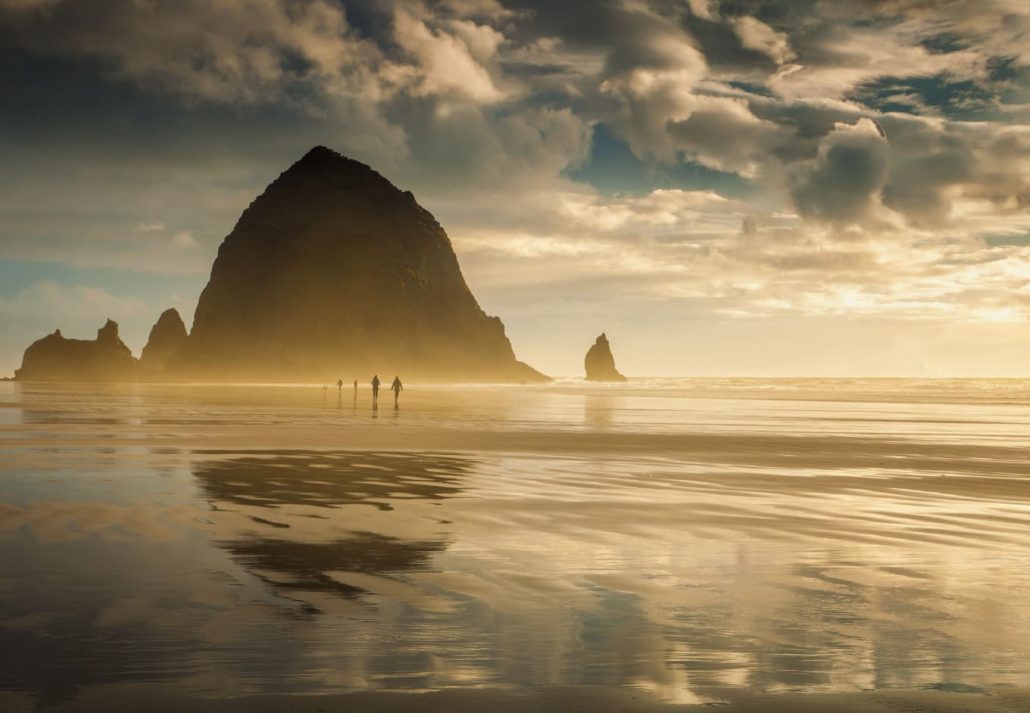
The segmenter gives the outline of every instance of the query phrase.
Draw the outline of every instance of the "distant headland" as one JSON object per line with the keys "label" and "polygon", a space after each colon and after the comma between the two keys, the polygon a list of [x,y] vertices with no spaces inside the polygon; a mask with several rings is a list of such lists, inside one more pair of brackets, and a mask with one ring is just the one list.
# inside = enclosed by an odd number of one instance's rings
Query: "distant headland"
{"label": "distant headland", "polygon": [[58,331],[35,342],[27,349],[15,379],[55,381],[227,381],[324,382],[373,372],[402,374],[413,380],[452,382],[543,382],[550,378],[517,359],[500,318],[486,315],[466,284],[448,236],[433,216],[418,204],[410,192],[401,191],[372,168],[318,145],[285,171],[250,204],[221,245],[188,333],[178,312],[169,309],[160,316],[139,359],[119,340],[117,324],[108,320],[95,341],[66,339]]}

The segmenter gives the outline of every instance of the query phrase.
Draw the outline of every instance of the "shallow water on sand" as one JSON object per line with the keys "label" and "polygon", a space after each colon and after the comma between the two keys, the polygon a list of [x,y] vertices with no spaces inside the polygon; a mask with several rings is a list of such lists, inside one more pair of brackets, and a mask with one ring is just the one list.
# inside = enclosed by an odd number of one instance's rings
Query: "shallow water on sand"
{"label": "shallow water on sand", "polygon": [[798,691],[928,687],[957,688],[1030,684],[1030,381],[744,380],[697,379],[594,386],[569,381],[540,387],[408,387],[397,410],[388,398],[373,412],[367,394],[318,387],[193,386],[51,387],[0,383],[0,690],[25,691],[47,704],[70,700],[89,687],[134,681],[212,695],[458,687],[636,686],[674,701],[699,701],[726,687]]}

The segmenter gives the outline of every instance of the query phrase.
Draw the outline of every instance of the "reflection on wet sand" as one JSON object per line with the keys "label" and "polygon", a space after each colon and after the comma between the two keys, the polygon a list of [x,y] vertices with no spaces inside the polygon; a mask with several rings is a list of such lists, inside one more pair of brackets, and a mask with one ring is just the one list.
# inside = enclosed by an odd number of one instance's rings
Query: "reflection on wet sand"
{"label": "reflection on wet sand", "polygon": [[584,399],[584,425],[602,430],[609,426],[613,423],[615,410],[619,403],[618,397],[602,394],[589,394]]}
{"label": "reflection on wet sand", "polygon": [[[950,690],[1030,684],[1030,573],[1025,566],[1030,539],[1025,447],[1016,437],[986,438],[980,421],[965,427],[959,413],[934,436],[892,439],[868,432],[867,405],[843,408],[831,423],[858,429],[846,435],[757,430],[749,419],[738,435],[701,433],[674,421],[660,433],[641,433],[642,405],[626,396],[594,393],[532,403],[533,424],[565,420],[567,440],[595,448],[397,449],[412,444],[418,410],[371,424],[365,405],[354,415],[318,404],[303,416],[315,422],[329,412],[320,448],[230,448],[176,436],[162,446],[25,446],[0,452],[0,688],[54,704],[83,699],[107,684],[143,683],[216,696],[392,689],[630,687],[676,703],[721,700],[742,689],[772,692],[918,688]],[[109,432],[94,408],[77,420],[71,405],[60,418],[95,434]],[[453,431],[451,443],[480,436],[462,412],[436,428]],[[369,426],[395,443],[386,451],[350,447]],[[521,444],[555,443],[551,431],[536,437],[520,422]],[[246,402],[233,412],[233,422],[254,417]],[[677,413],[667,398],[656,412],[673,419]]]}
{"label": "reflection on wet sand", "polygon": [[[297,451],[238,457],[228,453],[208,454],[216,458],[196,463],[192,469],[201,493],[212,504],[212,517],[222,524],[217,544],[232,555],[233,560],[282,593],[330,593],[352,598],[367,592],[368,580],[360,580],[354,574],[393,578],[428,566],[431,556],[446,546],[441,539],[414,539],[360,530],[361,522],[344,514],[345,506],[371,506],[380,511],[393,511],[395,503],[414,500],[437,501],[459,493],[462,479],[474,471],[474,460],[440,454],[352,452],[316,453]],[[233,513],[244,514],[255,529],[229,517]],[[301,599],[309,612],[320,609],[312,598]],[[221,536],[227,526],[233,537]],[[319,526],[319,521],[332,520],[332,524]]]}
{"label": "reflection on wet sand", "polygon": [[179,542],[150,540],[133,535],[102,539],[96,534],[83,533],[76,539],[44,540],[26,527],[0,538],[0,576],[3,606],[0,610],[0,690],[26,691],[36,696],[41,707],[70,700],[82,687],[119,682],[171,683],[197,673],[197,651],[203,645],[192,619],[207,612],[189,600],[199,588],[193,567],[212,563],[206,555],[198,558]]}
{"label": "reflection on wet sand", "polygon": [[460,490],[461,480],[473,470],[475,462],[469,458],[434,454],[354,452],[330,453],[293,451],[241,457],[233,452],[207,453],[211,459],[197,463],[192,469],[203,495],[215,501],[227,501],[243,505],[260,505],[272,507],[284,505],[307,505],[321,507],[355,504],[373,505],[381,509],[390,509],[390,500],[409,498],[440,499],[454,495]]}
{"label": "reflection on wet sand", "polygon": [[324,591],[353,596],[362,593],[364,589],[334,579],[329,573],[339,571],[383,575],[393,575],[426,567],[431,555],[444,547],[442,542],[407,542],[370,533],[360,533],[351,538],[325,544],[289,542],[273,540],[256,540],[218,543],[231,553],[235,561],[255,573],[269,572],[289,576],[286,580],[276,577],[265,579],[275,587],[285,590]]}
{"label": "reflection on wet sand", "polygon": [[[423,681],[423,655],[437,656],[433,681],[447,681],[459,664],[468,680],[638,686],[682,702],[730,684],[770,690],[929,685],[952,677],[983,682],[980,666],[988,659],[996,680],[1017,680],[1006,658],[1020,646],[1002,622],[1018,620],[1018,610],[1000,598],[976,635],[954,625],[966,619],[985,585],[940,576],[942,560],[963,571],[989,542],[1002,560],[1030,544],[1011,513],[1026,512],[1028,495],[1013,478],[938,477],[921,471],[812,473],[750,468],[727,472],[664,459],[596,460],[406,454],[291,452],[200,461],[192,468],[202,492],[213,504],[217,530],[235,533],[215,540],[241,565],[279,593],[324,616],[316,625],[330,628],[329,619],[357,615],[315,594],[375,603],[403,613],[401,630],[379,620],[411,658],[391,657],[390,678],[395,681]],[[996,575],[992,586],[1012,587],[1016,580]],[[985,495],[1008,505],[977,505]]]}

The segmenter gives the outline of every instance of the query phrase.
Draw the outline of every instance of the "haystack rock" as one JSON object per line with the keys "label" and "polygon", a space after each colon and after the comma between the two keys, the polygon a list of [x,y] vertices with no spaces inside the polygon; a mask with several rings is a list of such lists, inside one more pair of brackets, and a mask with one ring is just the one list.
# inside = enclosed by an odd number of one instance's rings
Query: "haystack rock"
{"label": "haystack rock", "polygon": [[588,351],[585,358],[586,380],[594,381],[622,382],[628,380],[616,369],[613,356],[606,335],[602,333]]}
{"label": "haystack rock", "polygon": [[184,322],[176,309],[169,309],[162,313],[150,332],[148,340],[141,354],[139,361],[140,375],[152,378],[158,378],[164,375],[166,365],[170,358],[183,348],[188,336]]}
{"label": "haystack rock", "polygon": [[132,381],[135,377],[137,362],[126,345],[119,339],[117,323],[109,319],[98,331],[95,341],[64,338],[59,330],[35,342],[25,350],[21,369],[15,371],[15,379],[22,381],[81,381],[85,382],[108,381]]}
{"label": "haystack rock", "polygon": [[517,360],[499,318],[485,315],[466,284],[447,235],[431,214],[420,206],[410,192],[402,192],[370,167],[317,146],[276,179],[246,210],[220,247],[209,281],[199,299],[193,327],[183,350],[168,365],[181,377],[218,380],[324,381],[369,377],[376,372],[388,382],[396,373],[406,380],[535,382],[548,378]]}

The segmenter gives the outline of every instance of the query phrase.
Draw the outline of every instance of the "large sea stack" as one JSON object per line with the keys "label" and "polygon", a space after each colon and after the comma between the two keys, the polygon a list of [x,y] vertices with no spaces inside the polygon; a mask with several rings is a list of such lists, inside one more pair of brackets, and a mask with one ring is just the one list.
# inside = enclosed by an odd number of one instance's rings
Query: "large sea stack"
{"label": "large sea stack", "polygon": [[623,382],[627,380],[616,368],[614,360],[606,334],[602,333],[588,351],[584,361],[587,380],[592,381]]}
{"label": "large sea stack", "polygon": [[404,379],[452,381],[539,381],[547,378],[516,359],[500,319],[484,314],[466,284],[447,235],[432,215],[418,204],[410,192],[402,192],[370,167],[322,147],[315,147],[277,179],[247,208],[220,248],[209,281],[200,298],[189,340],[168,366],[184,378],[221,380],[320,381],[370,377],[375,371],[388,380],[398,373]]}
{"label": "large sea stack", "polygon": [[26,349],[23,358],[22,367],[15,372],[15,379],[26,381],[61,381],[106,382],[131,381],[135,378],[137,362],[119,336],[117,323],[109,319],[98,331],[96,341],[65,338],[59,330],[35,342]]}

